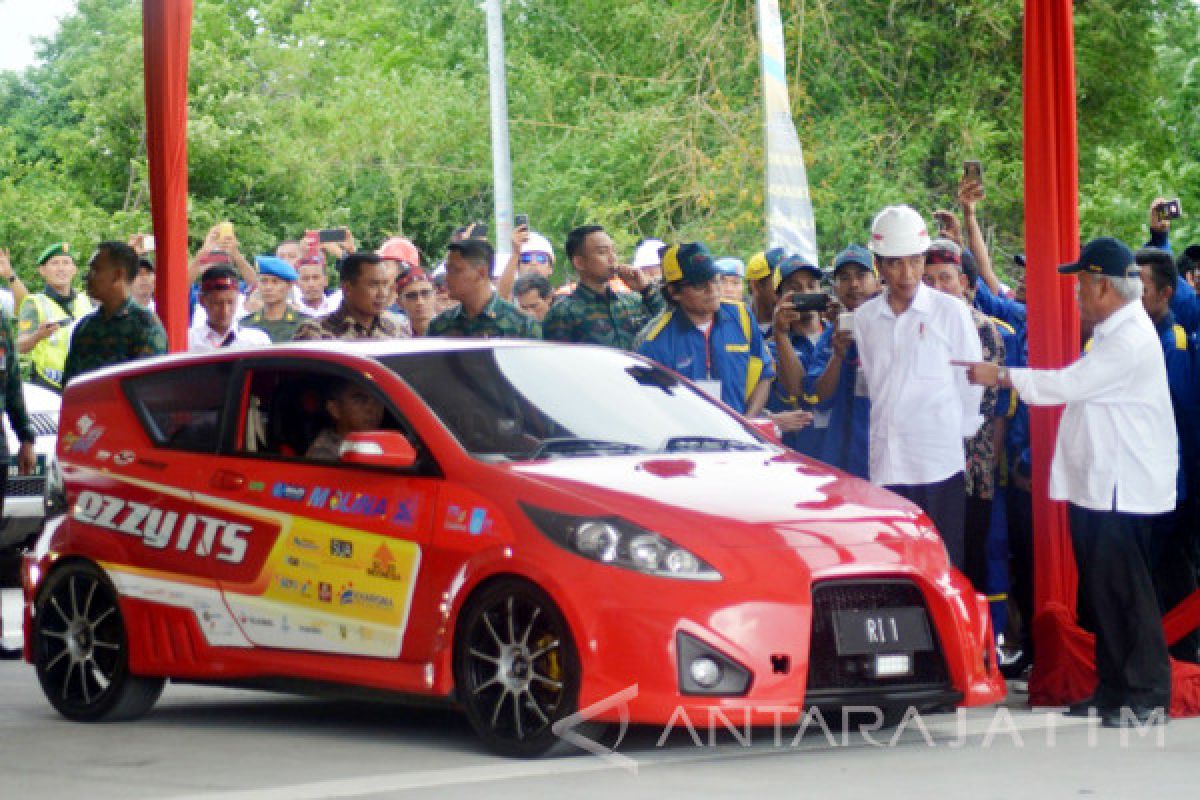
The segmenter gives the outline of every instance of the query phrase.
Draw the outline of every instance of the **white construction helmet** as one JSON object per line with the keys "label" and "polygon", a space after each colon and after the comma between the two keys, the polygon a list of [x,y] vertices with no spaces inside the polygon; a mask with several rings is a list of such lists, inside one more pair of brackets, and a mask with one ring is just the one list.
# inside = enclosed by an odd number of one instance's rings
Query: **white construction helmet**
{"label": "white construction helmet", "polygon": [[883,257],[899,257],[922,254],[928,250],[931,242],[925,221],[917,211],[907,206],[888,206],[877,214],[871,227],[870,250],[877,255]]}
{"label": "white construction helmet", "polygon": [[549,254],[553,258],[554,252],[553,247],[547,238],[536,232],[531,231],[526,242],[521,248],[521,253],[538,252]]}

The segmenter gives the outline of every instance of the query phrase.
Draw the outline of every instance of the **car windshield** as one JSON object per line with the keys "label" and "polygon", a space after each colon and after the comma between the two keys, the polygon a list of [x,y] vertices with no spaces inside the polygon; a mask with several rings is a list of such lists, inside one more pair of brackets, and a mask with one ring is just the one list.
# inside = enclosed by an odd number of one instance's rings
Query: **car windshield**
{"label": "car windshield", "polygon": [[762,449],[768,446],[741,421],[658,365],[619,351],[591,347],[566,348],[549,346],[471,350],[385,357],[381,361],[406,381],[474,457],[486,460],[530,461],[546,458],[579,457],[601,455]]}

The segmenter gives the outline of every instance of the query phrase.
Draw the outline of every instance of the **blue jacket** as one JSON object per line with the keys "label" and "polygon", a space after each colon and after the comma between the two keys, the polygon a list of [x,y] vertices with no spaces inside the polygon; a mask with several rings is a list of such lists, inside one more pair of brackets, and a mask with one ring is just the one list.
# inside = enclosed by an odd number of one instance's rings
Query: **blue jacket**
{"label": "blue jacket", "polygon": [[[1175,323],[1181,325],[1187,334],[1194,335],[1200,328],[1200,300],[1195,291],[1182,277],[1178,277],[1170,307]],[[1152,231],[1149,241],[1143,246],[1161,249],[1168,253],[1172,253],[1168,232],[1158,232]]]}
{"label": "blue jacket", "polygon": [[1022,330],[1026,327],[1026,305],[1010,298],[994,294],[982,278],[977,278],[976,285],[976,292],[974,305],[984,314],[1004,322],[1017,329]]}
{"label": "blue jacket", "polygon": [[[820,451],[826,427],[815,418],[812,424],[800,430],[783,434],[783,443],[793,450],[815,458],[820,458]],[[766,409],[775,412],[799,410],[815,411],[816,398],[803,393],[801,397],[788,396],[783,386],[777,380],[772,386]],[[817,344],[804,335],[792,335],[791,342],[806,376],[810,373],[817,354]],[[768,342],[768,347],[774,359],[778,362],[778,355],[774,339]],[[816,417],[828,416],[817,411]],[[830,326],[826,325],[822,338]]]}
{"label": "blue jacket", "polygon": [[692,380],[719,380],[721,384],[721,400],[740,413],[746,412],[748,398],[760,380],[775,378],[774,362],[758,327],[743,304],[722,302],[707,335],[699,330],[685,313],[676,308],[669,309],[650,322],[639,334],[635,343],[635,350]]}
{"label": "blue jacket", "polygon": [[[818,457],[824,462],[864,479],[869,479],[869,444],[870,402],[856,346],[852,345],[848,350],[840,371],[835,392],[827,401],[818,405],[817,410],[829,412],[828,425],[824,433]],[[805,394],[814,395],[816,382],[826,369],[833,353],[832,340],[835,329],[831,326],[823,334],[817,345],[813,363],[805,382]]]}
{"label": "blue jacket", "polygon": [[1195,338],[1187,335],[1182,326],[1177,324],[1169,311],[1163,319],[1155,323],[1162,343],[1169,386],[1180,444],[1180,469],[1177,489],[1179,501],[1183,501],[1189,487],[1195,487],[1198,476],[1197,461],[1200,456],[1200,364],[1197,360],[1197,347]]}

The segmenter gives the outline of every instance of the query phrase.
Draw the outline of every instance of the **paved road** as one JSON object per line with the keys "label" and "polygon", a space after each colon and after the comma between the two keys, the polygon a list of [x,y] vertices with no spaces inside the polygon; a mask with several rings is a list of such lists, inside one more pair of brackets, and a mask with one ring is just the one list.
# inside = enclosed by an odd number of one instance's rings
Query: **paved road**
{"label": "paved road", "polygon": [[746,747],[726,732],[710,747],[704,721],[696,720],[701,747],[681,728],[661,746],[661,729],[632,731],[620,748],[637,770],[585,754],[522,763],[483,753],[462,717],[452,713],[171,684],[157,707],[146,718],[133,723],[82,725],[61,720],[42,698],[33,670],[19,661],[0,661],[0,797],[117,799],[294,800],[359,797],[470,798],[674,798],[743,797],[775,792],[791,797],[884,798],[1128,798],[1195,798],[1200,777],[1200,720],[1176,720],[1143,738],[1021,708],[1016,696],[1004,710],[971,711],[960,719],[948,714],[911,722],[894,743],[877,733],[878,746],[858,735],[830,740],[814,726],[796,744],[794,724],[783,724],[778,748],[771,730],[754,731]]}

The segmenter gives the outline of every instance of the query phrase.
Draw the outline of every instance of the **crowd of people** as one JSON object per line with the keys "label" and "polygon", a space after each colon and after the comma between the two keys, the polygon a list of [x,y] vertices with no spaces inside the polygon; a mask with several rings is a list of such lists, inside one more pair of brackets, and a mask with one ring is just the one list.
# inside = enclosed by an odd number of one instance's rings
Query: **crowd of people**
{"label": "crowd of people", "polygon": [[[243,256],[231,223],[214,226],[188,265],[192,288],[188,350],[195,352],[296,341],[440,337],[515,337],[601,345],[636,352],[675,370],[739,413],[774,420],[786,446],[897,492],[923,509],[943,536],[949,558],[992,602],[995,629],[1008,637],[1004,664],[1017,674],[1029,661],[1033,593],[1030,430],[1027,405],[1089,403],[1114,386],[1110,368],[1090,395],[1067,391],[1027,366],[1024,258],[1015,257],[1013,288],[1001,283],[976,214],[984,196],[980,182],[964,177],[954,211],[936,210],[937,236],[930,235],[923,215],[908,206],[891,206],[876,214],[866,246],[848,243],[826,267],[779,247],[742,258],[714,254],[701,242],[640,241],[627,266],[608,232],[598,224],[576,227],[565,238],[566,269],[557,269],[552,243],[523,223],[514,232],[510,259],[501,266],[479,225],[457,230],[436,266],[406,237],[390,237],[372,251],[360,249],[348,229],[308,233],[252,260]],[[1114,457],[1101,466],[1076,463],[1087,495],[1063,477],[1058,498],[1071,501],[1076,550],[1085,587],[1083,620],[1113,649],[1100,668],[1119,671],[1143,640],[1125,631],[1113,646],[1112,616],[1128,622],[1127,606],[1138,605],[1140,626],[1196,589],[1196,513],[1200,482],[1200,303],[1195,288],[1200,246],[1174,257],[1160,197],[1151,208],[1149,242],[1135,254],[1114,240],[1082,253],[1077,272],[1085,333],[1080,364],[1094,365],[1115,347],[1111,318],[1135,313],[1154,328],[1162,356],[1139,351],[1136,358],[1160,364],[1174,425],[1165,447],[1176,460],[1171,502],[1127,495],[1138,467]],[[88,370],[166,351],[166,338],[154,311],[154,271],[145,236],[99,244],[77,289],[74,255],[65,242],[51,245],[38,257],[41,291],[26,289],[0,250],[0,277],[11,285],[0,313],[16,315],[16,336],[8,346],[8,411],[22,442],[33,440],[20,404],[15,354],[28,362],[29,380],[58,392]],[[1145,590],[1117,609],[1105,592],[1130,575],[1113,572],[1079,531],[1108,527],[1075,512],[1145,515],[1149,527],[1135,549],[1145,563]],[[1161,707],[1161,673],[1137,696],[1116,689],[1087,708],[1109,709],[1114,702]],[[1194,633],[1170,648],[1173,656],[1196,662],[1199,639]],[[1148,461],[1145,442],[1128,460]],[[329,287],[329,265],[336,267],[337,288]],[[554,276],[565,272],[571,280],[555,287]],[[1146,406],[1162,411],[1160,396]]]}

